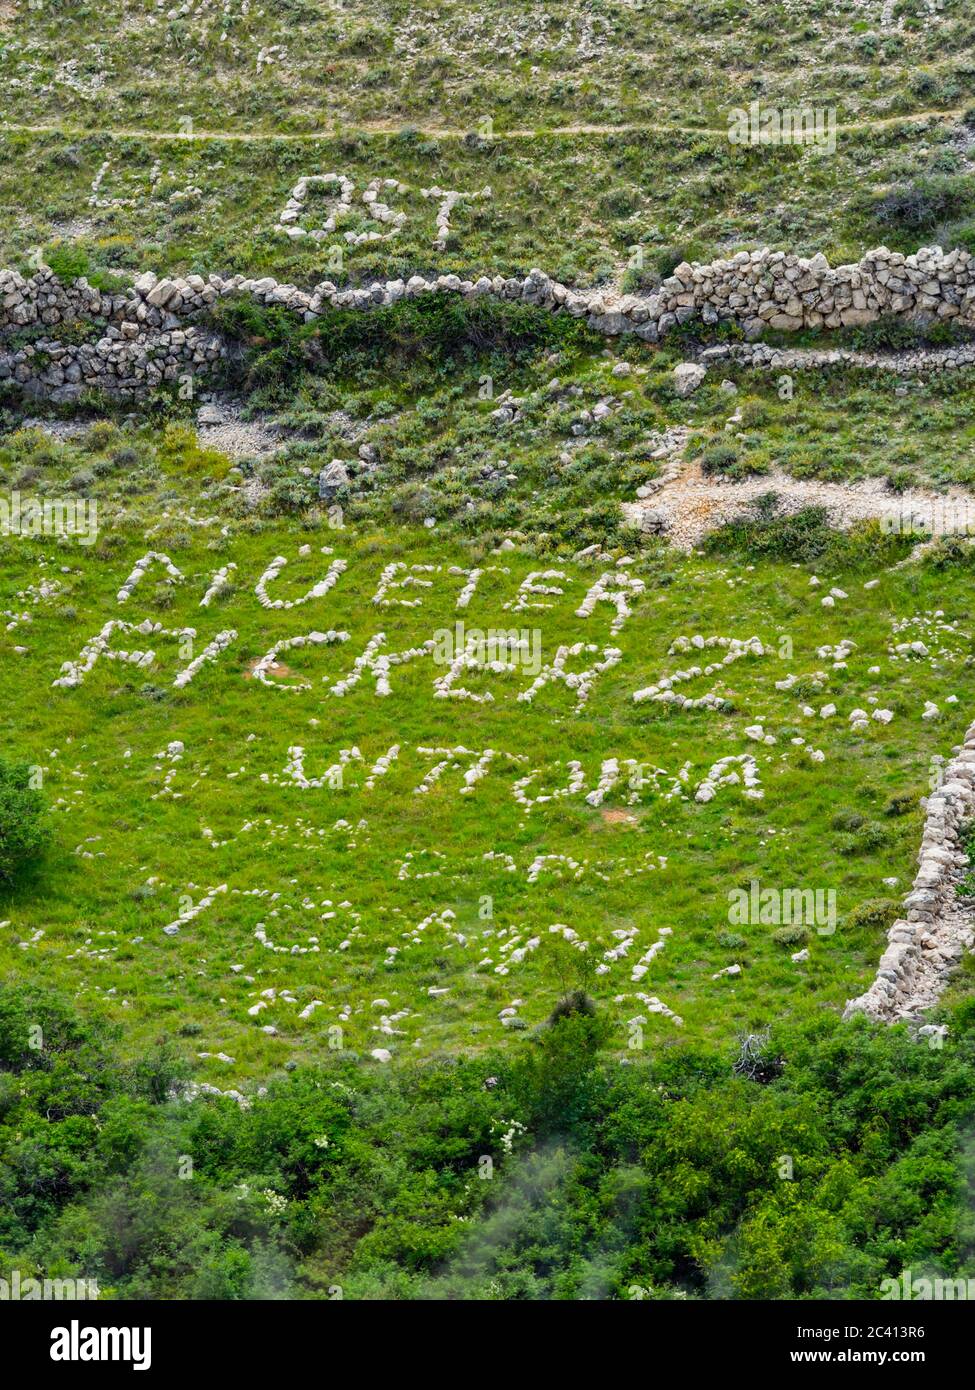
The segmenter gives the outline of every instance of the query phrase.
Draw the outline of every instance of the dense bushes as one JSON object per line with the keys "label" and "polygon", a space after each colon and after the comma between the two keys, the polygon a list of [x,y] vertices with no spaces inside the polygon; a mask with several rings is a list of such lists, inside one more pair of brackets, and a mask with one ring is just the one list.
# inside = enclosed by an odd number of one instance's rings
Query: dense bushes
{"label": "dense bushes", "polygon": [[21,871],[41,854],[47,839],[47,831],[44,819],[42,795],[31,784],[31,769],[27,765],[11,763],[0,757],[0,890],[10,885]]}
{"label": "dense bushes", "polygon": [[764,1086],[732,1074],[730,1057],[690,1048],[630,1053],[626,1067],[603,1054],[599,1017],[574,1009],[503,1055],[384,1071],[346,1062],[271,1078],[266,1095],[242,1111],[232,1099],[171,1099],[180,1071],[165,1048],[135,1065],[118,1065],[116,1036],[51,997],[7,989],[0,996],[0,1267],[98,1278],[104,1290],[129,1297],[564,1298],[629,1297],[634,1286],[660,1297],[877,1297],[881,1279],[907,1267],[970,1276],[975,1272],[963,1177],[964,1147],[975,1104],[975,1009],[958,1006],[945,1047],[934,1051],[906,1032],[823,1016],[811,1024],[775,1031],[782,1072]]}
{"label": "dense bushes", "polygon": [[911,351],[923,347],[943,347],[970,339],[971,335],[968,330],[960,330],[949,320],[939,319],[926,323],[920,318],[909,319],[888,315],[849,331],[849,342],[854,348],[867,351]]}
{"label": "dense bushes", "polygon": [[870,205],[870,210],[876,222],[882,227],[891,227],[917,233],[932,229],[941,222],[953,219],[970,208],[972,194],[970,185],[965,179],[957,177],[929,176],[895,188],[875,198]]}
{"label": "dense bushes", "polygon": [[739,451],[734,445],[724,442],[718,442],[705,449],[701,456],[701,465],[702,473],[706,476],[731,473],[739,458]]}
{"label": "dense bushes", "polygon": [[771,492],[757,500],[749,513],[715,530],[706,540],[705,548],[713,553],[740,552],[771,559],[807,562],[820,558],[829,548],[831,537],[826,510],[818,507],[807,507],[792,513],[780,514],[777,496]]}
{"label": "dense bushes", "polygon": [[578,319],[519,302],[498,300],[490,296],[465,299],[458,295],[425,295],[371,311],[327,308],[314,323],[303,324],[285,308],[260,306],[248,296],[234,295],[216,302],[211,314],[212,324],[240,347],[231,357],[231,369],[240,384],[269,391],[293,383],[302,370],[322,371],[337,377],[352,377],[381,365],[391,381],[419,359],[429,368],[448,368],[483,357],[488,371],[494,358],[499,372],[541,347],[556,349],[572,346],[600,350],[604,342]]}
{"label": "dense bushes", "polygon": [[780,500],[773,491],[760,497],[739,517],[717,528],[705,538],[705,550],[711,553],[737,554],[774,561],[807,563],[827,558],[833,565],[860,568],[867,566],[888,566],[909,553],[911,539],[885,531],[877,520],[860,523],[845,531],[832,529],[826,508],[811,505],[794,511],[783,511]]}

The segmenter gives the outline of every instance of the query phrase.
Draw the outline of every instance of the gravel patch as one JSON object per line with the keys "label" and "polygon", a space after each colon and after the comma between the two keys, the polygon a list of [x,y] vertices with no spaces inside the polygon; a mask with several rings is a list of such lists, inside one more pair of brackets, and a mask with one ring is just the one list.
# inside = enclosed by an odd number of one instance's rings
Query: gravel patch
{"label": "gravel patch", "polygon": [[203,404],[197,412],[197,432],[201,447],[216,449],[234,459],[270,457],[284,444],[279,425],[266,419],[244,420],[239,405],[223,402]]}
{"label": "gravel patch", "polygon": [[739,482],[704,477],[698,462],[684,466],[674,477],[661,480],[660,486],[649,495],[622,507],[628,522],[641,529],[663,531],[674,545],[687,552],[699,546],[706,533],[746,512],[755,499],[774,491],[783,511],[790,512],[814,505],[825,508],[833,525],[843,529],[866,519],[913,518],[930,526],[941,514],[954,508],[975,518],[975,499],[970,492],[958,488],[942,493],[926,489],[911,489],[894,495],[881,478],[846,484],[797,479],[777,469]]}

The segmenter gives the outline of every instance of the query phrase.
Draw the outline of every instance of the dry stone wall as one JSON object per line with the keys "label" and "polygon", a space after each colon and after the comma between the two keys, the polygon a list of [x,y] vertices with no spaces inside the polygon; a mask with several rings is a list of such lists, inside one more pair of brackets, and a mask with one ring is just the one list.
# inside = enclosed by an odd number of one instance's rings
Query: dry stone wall
{"label": "dry stone wall", "polygon": [[[65,285],[47,268],[26,279],[14,271],[0,271],[0,380],[14,380],[31,393],[66,402],[91,387],[126,396],[212,367],[226,349],[218,336],[193,323],[224,295],[245,294],[264,305],[280,305],[309,322],[331,306],[366,311],[425,294],[490,295],[584,318],[592,329],[611,337],[629,333],[654,344],[677,324],[732,322],[754,340],[766,330],[836,329],[891,315],[926,322],[942,320],[975,329],[975,266],[969,252],[930,247],[905,256],[882,247],[867,253],[860,262],[831,268],[822,254],[807,258],[765,248],[704,264],[680,264],[654,294],[630,295],[611,289],[574,290],[534,268],[527,276],[463,278],[455,274],[400,279],[344,289],[326,281],[307,291],[266,278],[199,276],[161,279],[150,273],[138,276],[124,293],[103,293],[83,279]],[[59,325],[104,324],[103,336],[80,344],[58,340]],[[23,344],[9,341],[27,330],[50,329],[52,333]]]}
{"label": "dry stone wall", "polygon": [[943,371],[975,365],[975,343],[963,343],[944,348],[921,348],[890,352],[875,352],[853,349],[790,348],[758,343],[737,343],[706,348],[699,355],[699,363],[708,366],[724,360],[775,373],[839,366],[910,375],[921,374],[928,376]]}
{"label": "dry stone wall", "polygon": [[962,829],[975,811],[975,723],[968,729],[964,745],[956,749],[952,759],[944,769],[940,786],[927,798],[918,872],[905,902],[906,917],[895,921],[888,933],[888,944],[873,982],[865,993],[848,1003],[844,1017],[860,1012],[880,1021],[893,1022],[903,1018],[915,1019],[938,1000],[950,972],[973,943],[972,913],[960,904],[955,888],[969,859],[962,842]]}

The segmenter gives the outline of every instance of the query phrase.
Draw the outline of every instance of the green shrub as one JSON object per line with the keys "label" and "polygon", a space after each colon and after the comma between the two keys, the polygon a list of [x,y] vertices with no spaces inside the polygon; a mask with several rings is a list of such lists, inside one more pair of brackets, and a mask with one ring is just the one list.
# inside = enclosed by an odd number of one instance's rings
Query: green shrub
{"label": "green shrub", "polygon": [[718,528],[705,538],[705,549],[710,552],[736,552],[764,558],[806,562],[820,558],[829,548],[833,537],[825,509],[820,507],[808,507],[792,513],[780,515],[780,502],[775,493],[770,492],[755,500],[750,512]]}
{"label": "green shrub", "polygon": [[956,566],[970,567],[975,561],[975,550],[971,538],[962,536],[943,536],[935,540],[924,556],[923,563],[936,571]]}
{"label": "green shrub", "polygon": [[[975,1001],[967,998],[949,1012],[945,1049],[919,1047],[909,1031],[823,1013],[808,1022],[749,1034],[738,1059],[696,1044],[631,1055],[621,1067],[595,1017],[574,1012],[518,1044],[518,1055],[420,1062],[379,1073],[338,1055],[324,1068],[300,1066],[272,1079],[245,1110],[221,1095],[174,1102],[185,1075],[166,1046],[123,1060],[118,1031],[79,1017],[74,1004],[30,988],[0,985],[0,1242],[11,1263],[48,1269],[77,1267],[121,1298],[326,1298],[337,1283],[349,1299],[527,1299],[625,1297],[630,1286],[651,1284],[660,1297],[877,1298],[881,1280],[908,1262],[972,1277],[972,1257],[957,1235],[965,1229],[964,1141],[975,1100]],[[483,1155],[494,1156],[493,1182],[475,1180]],[[175,1176],[183,1154],[193,1154],[193,1182]],[[789,1183],[782,1182],[782,1154],[791,1156]]]}
{"label": "green shrub", "polygon": [[70,243],[57,242],[47,249],[46,261],[52,271],[63,281],[72,281],[88,274],[89,266],[88,258],[83,249]]}
{"label": "green shrub", "polygon": [[911,548],[911,539],[884,531],[879,521],[871,520],[856,524],[846,531],[832,529],[826,509],[810,505],[794,512],[782,513],[780,498],[772,491],[754,499],[746,514],[719,527],[705,538],[704,549],[710,553],[733,553],[759,559],[771,559],[794,563],[809,563],[826,559],[833,564],[859,568],[886,566],[905,556]]}
{"label": "green shrub", "polygon": [[944,230],[942,244],[946,250],[960,249],[967,251],[971,254],[975,253],[975,220],[966,220],[959,223],[952,224]]}
{"label": "green shrub", "polygon": [[777,945],[786,946],[802,946],[808,939],[809,933],[805,927],[797,925],[779,927],[772,934],[772,939]]}
{"label": "green shrub", "polygon": [[[864,350],[908,350],[923,346],[941,346],[965,340],[969,337],[967,332],[944,320],[926,322],[920,319],[911,319],[890,315],[852,329],[849,334],[849,340],[854,347]],[[944,240],[952,240],[947,235]]]}
{"label": "green shrub", "polygon": [[851,837],[843,842],[840,847],[841,851],[844,855],[855,855],[875,852],[883,848],[890,842],[890,828],[875,822],[865,821]]}
{"label": "green shrub", "polygon": [[629,267],[623,274],[620,283],[621,292],[625,294],[647,294],[659,285],[659,277],[652,270]]}
{"label": "green shrub", "polygon": [[898,495],[918,486],[918,477],[912,470],[901,467],[892,469],[886,476],[885,481],[888,490]]}
{"label": "green shrub", "polygon": [[40,857],[49,837],[44,815],[44,803],[40,792],[31,785],[33,771],[27,764],[13,764],[0,758],[0,888],[10,885],[21,872]]}
{"label": "green shrub", "polygon": [[739,455],[737,448],[730,444],[722,442],[707,447],[701,455],[701,464],[702,472],[707,476],[728,472],[738,461]]}
{"label": "green shrub", "polygon": [[972,196],[961,179],[941,177],[926,177],[893,189],[875,199],[870,210],[875,221],[882,227],[891,227],[917,233],[934,228],[938,223],[958,216],[966,210]]}
{"label": "green shrub", "polygon": [[901,906],[898,900],[890,898],[866,899],[850,912],[847,921],[851,927],[886,931],[900,914]]}
{"label": "green shrub", "polygon": [[596,1012],[596,1004],[590,995],[581,989],[577,989],[562,997],[557,1001],[550,1014],[548,1020],[549,1025],[574,1015],[582,1015],[593,1016]]}
{"label": "green shrub", "polygon": [[662,280],[672,275],[677,266],[686,260],[691,261],[692,253],[676,246],[665,246],[655,251],[652,256],[652,265],[658,276]]}

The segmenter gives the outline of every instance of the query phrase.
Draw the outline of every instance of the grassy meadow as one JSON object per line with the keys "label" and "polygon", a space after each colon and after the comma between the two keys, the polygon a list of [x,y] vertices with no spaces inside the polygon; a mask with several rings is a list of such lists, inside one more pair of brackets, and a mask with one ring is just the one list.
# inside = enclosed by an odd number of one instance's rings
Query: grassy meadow
{"label": "grassy meadow", "polygon": [[[892,570],[863,550],[803,564],[749,563],[743,555],[677,558],[635,538],[630,566],[496,549],[416,524],[389,534],[352,522],[337,530],[324,505],[297,518],[240,514],[240,471],[173,430],[163,451],[145,429],[99,425],[61,445],[28,430],[10,437],[2,455],[7,481],[25,494],[63,496],[80,477],[102,508],[95,544],[11,536],[3,546],[2,610],[30,616],[3,634],[4,753],[40,769],[55,842],[39,873],[8,900],[2,937],[5,972],[54,984],[123,1023],[127,1047],[171,1034],[212,1084],[255,1078],[295,1057],[387,1046],[396,1059],[524,1045],[523,1031],[544,1021],[563,975],[583,959],[552,926],[567,926],[601,963],[626,931],[634,944],[589,985],[614,1020],[613,1047],[625,1056],[642,991],[679,1016],[649,1015],[647,1045],[673,1047],[701,1037],[726,1042],[775,1018],[838,1008],[870,979],[886,928],[912,876],[920,822],[918,798],[970,718],[973,676],[967,566],[923,564]],[[594,678],[587,702],[559,681],[520,701],[538,668],[468,673],[456,682],[480,699],[436,698],[434,683],[447,669],[434,651],[392,666],[385,697],[370,670],[342,696],[331,692],[380,631],[390,652],[410,652],[461,621],[469,633],[522,630],[544,666],[564,644],[592,644],[566,666],[579,671],[618,647],[619,662]],[[766,926],[729,926],[729,891],[755,880],[835,889],[838,924],[782,943]],[[676,712],[631,696],[690,663],[670,643],[695,635],[760,639],[765,651],[688,682],[681,693],[719,696],[721,708]],[[145,668],[100,658],[75,689],[52,684],[109,619],[197,632],[195,639],[116,632],[111,646],[157,652]],[[607,567],[646,586],[615,634],[616,607],[601,601],[587,618],[575,611]],[[337,558],[348,564],[328,593],[291,609],[263,609],[254,586],[276,555],[289,561],[267,592],[272,599],[302,599]],[[705,805],[694,796],[716,762],[753,756],[763,796],[727,784]],[[349,640],[283,652],[270,687],[254,675],[255,664],[285,638],[333,629]],[[384,567],[394,561],[431,586],[389,590],[389,607],[374,601]],[[151,566],[123,605],[116,593],[148,550],[165,553],[184,578]],[[223,630],[239,636],[179,689],[174,677]],[[557,567],[559,595],[525,594],[513,613],[523,580]],[[894,719],[854,734],[847,719],[854,707],[890,709]],[[596,806],[586,803],[608,759],[619,760],[620,777]],[[201,609],[213,573],[232,562],[231,585]],[[451,569],[484,571],[467,608],[456,607],[466,579]],[[928,657],[890,657],[903,640],[924,640]],[[214,899],[171,936],[162,929],[209,895]],[[496,755],[466,792],[463,776],[488,748]],[[666,942],[638,983],[630,971],[659,939]],[[304,750],[304,788],[290,770],[295,745]],[[849,595],[827,611],[819,599],[833,586]],[[396,745],[400,752],[378,776],[374,765]],[[940,719],[921,720],[927,699],[939,704]],[[844,661],[826,650],[853,643]],[[45,580],[57,591],[32,602]],[[758,723],[771,743],[745,734]],[[734,963],[741,975],[712,977]]]}

